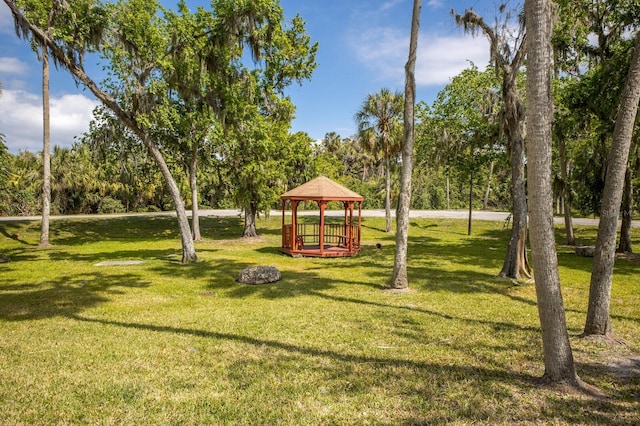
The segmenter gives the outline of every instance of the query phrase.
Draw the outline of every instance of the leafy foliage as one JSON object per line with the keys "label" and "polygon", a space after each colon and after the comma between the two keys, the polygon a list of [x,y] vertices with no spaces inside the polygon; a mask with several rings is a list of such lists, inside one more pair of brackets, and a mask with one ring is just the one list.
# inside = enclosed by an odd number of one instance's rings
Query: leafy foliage
{"label": "leafy foliage", "polygon": [[[431,108],[423,102],[417,105],[418,118],[416,160],[419,169],[428,176],[413,177],[417,183],[415,193],[417,200],[413,202],[425,208],[461,208],[468,207],[469,179],[474,176],[473,198],[478,208],[487,180],[491,179],[489,184],[493,190],[490,204],[497,207],[508,208],[509,198],[506,175],[508,170],[505,143],[499,132],[499,111],[501,110],[500,87],[493,68],[489,67],[481,72],[473,63],[470,68],[464,70],[457,76],[441,91]],[[488,172],[491,161],[495,163],[494,173],[490,177]],[[447,179],[450,183],[447,195]],[[447,207],[447,196],[450,202]]]}

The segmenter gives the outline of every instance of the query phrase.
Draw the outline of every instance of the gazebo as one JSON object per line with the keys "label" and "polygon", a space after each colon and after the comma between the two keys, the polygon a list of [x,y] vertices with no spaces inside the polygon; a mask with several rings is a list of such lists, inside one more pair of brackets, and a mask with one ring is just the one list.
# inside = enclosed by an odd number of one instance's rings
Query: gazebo
{"label": "gazebo", "polygon": [[[292,256],[327,257],[337,257],[352,256],[360,251],[361,225],[361,209],[363,197],[356,193],[324,176],[320,176],[281,195],[282,209],[282,244],[281,251]],[[299,223],[298,217],[298,206],[305,201],[313,201],[317,203],[319,208],[319,217],[317,221]],[[344,220],[339,223],[327,223],[325,219],[325,212],[329,201],[341,202],[344,208]],[[290,222],[286,223],[285,214],[287,201],[290,201],[291,209]],[[354,214],[356,202],[358,210],[356,218]]]}

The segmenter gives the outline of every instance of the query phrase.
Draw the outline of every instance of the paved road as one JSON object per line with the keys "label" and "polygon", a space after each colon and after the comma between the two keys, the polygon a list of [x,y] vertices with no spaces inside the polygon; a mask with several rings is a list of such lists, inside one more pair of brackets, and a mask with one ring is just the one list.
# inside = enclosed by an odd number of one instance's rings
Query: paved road
{"label": "paved road", "polygon": [[[468,210],[410,210],[410,218],[441,218],[464,219],[468,218]],[[473,220],[504,221],[509,217],[510,213],[506,212],[482,211],[473,211],[472,216]],[[579,225],[598,226],[598,219],[584,218],[573,218],[573,225]],[[385,217],[385,210],[363,210],[363,217]],[[326,215],[340,216],[345,213],[342,211],[328,211]],[[557,224],[564,224],[564,217],[555,217],[553,221]],[[640,221],[632,221],[632,227],[640,227]],[[317,214],[314,212],[305,212],[301,214]],[[278,210],[271,214],[281,214]],[[392,210],[392,216],[395,216],[395,212]]]}
{"label": "paved road", "polygon": [[[440,218],[467,219],[468,215],[468,211],[464,210],[413,210],[409,213],[411,218]],[[82,218],[91,218],[102,217],[106,218],[127,217],[162,216],[175,216],[175,212],[148,213],[134,213],[102,215],[75,215],[51,216],[51,220]],[[473,220],[505,221],[509,215],[508,212],[473,211]],[[228,217],[241,216],[241,211],[237,209],[204,209],[199,211],[201,216]],[[40,220],[40,216],[19,216],[15,217],[0,217],[0,221],[36,221]],[[573,225],[585,225],[598,226],[598,219],[581,218],[573,218]],[[384,210],[362,210],[363,217],[385,217]],[[341,210],[329,210],[325,212],[327,216],[342,216],[345,212]],[[298,215],[317,215],[318,211],[300,211]],[[556,224],[564,224],[563,217],[555,217],[554,220]],[[282,212],[278,210],[271,210],[271,216],[279,216]],[[640,227],[640,221],[632,221],[632,227]],[[192,212],[186,211],[188,215]],[[394,211],[391,215],[395,215]]]}

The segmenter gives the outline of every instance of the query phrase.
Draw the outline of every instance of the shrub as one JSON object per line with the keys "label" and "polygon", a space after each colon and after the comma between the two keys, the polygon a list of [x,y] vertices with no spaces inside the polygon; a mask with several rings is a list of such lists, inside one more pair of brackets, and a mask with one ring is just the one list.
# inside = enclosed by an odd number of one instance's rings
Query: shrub
{"label": "shrub", "polygon": [[98,209],[98,214],[122,213],[126,211],[121,201],[107,196],[102,198],[99,204]]}

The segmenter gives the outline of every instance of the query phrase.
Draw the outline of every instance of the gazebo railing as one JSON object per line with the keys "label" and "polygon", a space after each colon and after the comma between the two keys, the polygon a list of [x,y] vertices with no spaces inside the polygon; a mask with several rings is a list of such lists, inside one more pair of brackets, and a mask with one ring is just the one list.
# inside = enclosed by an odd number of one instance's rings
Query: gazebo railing
{"label": "gazebo railing", "polygon": [[[351,230],[351,246],[354,250],[359,248],[358,244],[359,238],[358,233],[359,231],[357,226],[344,224],[324,224],[324,246],[348,247],[349,227]],[[297,244],[297,249],[301,250],[305,247],[314,246],[319,246],[320,242],[320,225],[316,223],[298,223],[296,229]],[[282,247],[292,249],[291,245],[292,239],[292,224],[284,225],[282,234],[283,238]]]}
{"label": "gazebo railing", "polygon": [[289,224],[288,225],[284,225],[282,231],[282,246],[283,248],[292,249],[291,243],[292,237],[292,226],[293,225]]}

